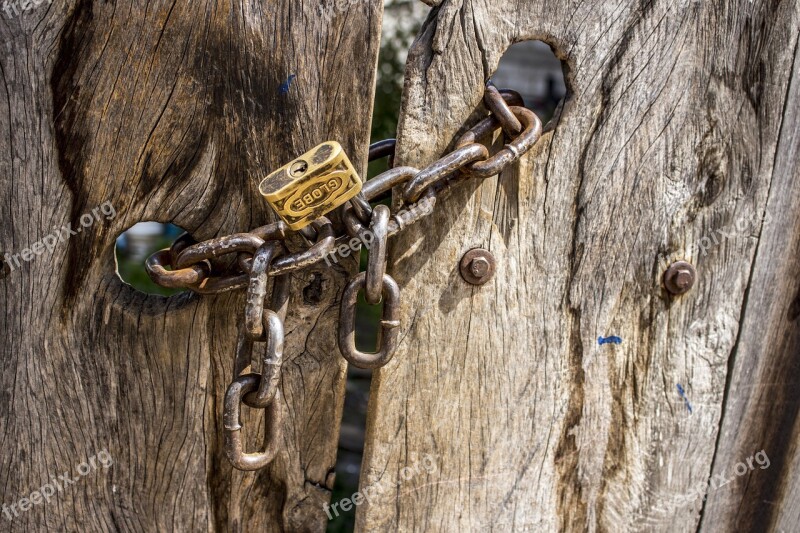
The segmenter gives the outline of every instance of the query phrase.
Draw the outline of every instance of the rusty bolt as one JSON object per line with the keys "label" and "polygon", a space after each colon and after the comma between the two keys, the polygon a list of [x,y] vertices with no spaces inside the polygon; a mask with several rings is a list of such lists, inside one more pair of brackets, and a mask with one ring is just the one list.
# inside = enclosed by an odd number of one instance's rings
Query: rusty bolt
{"label": "rusty bolt", "polygon": [[489,271],[491,267],[490,263],[486,258],[482,257],[477,257],[471,261],[470,265],[470,271],[472,275],[478,278],[482,278],[486,276]]}
{"label": "rusty bolt", "polygon": [[460,272],[463,279],[469,283],[475,285],[482,285],[489,281],[494,275],[496,264],[496,260],[490,252],[484,249],[478,248],[469,251],[463,256],[460,262]]}
{"label": "rusty bolt", "polygon": [[696,270],[693,265],[685,261],[677,261],[670,265],[664,275],[663,280],[667,291],[674,295],[681,295],[689,291],[695,283],[696,277]]}

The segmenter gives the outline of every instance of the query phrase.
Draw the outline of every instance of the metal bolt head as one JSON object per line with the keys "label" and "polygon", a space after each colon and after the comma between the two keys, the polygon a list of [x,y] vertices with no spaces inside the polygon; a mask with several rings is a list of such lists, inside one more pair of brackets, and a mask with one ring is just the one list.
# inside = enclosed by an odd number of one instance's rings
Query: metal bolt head
{"label": "metal bolt head", "polygon": [[477,257],[470,262],[470,271],[472,275],[478,278],[482,278],[486,276],[490,270],[491,266],[489,262],[486,258],[482,257]]}
{"label": "metal bolt head", "polygon": [[696,278],[696,270],[694,266],[685,261],[677,261],[670,265],[664,275],[663,280],[667,291],[674,295],[681,295],[689,291],[694,285]]}
{"label": "metal bolt head", "polygon": [[469,251],[463,256],[460,262],[460,272],[463,279],[467,282],[473,285],[482,285],[486,283],[493,277],[496,267],[496,261],[493,255],[489,251],[480,248],[476,248]]}

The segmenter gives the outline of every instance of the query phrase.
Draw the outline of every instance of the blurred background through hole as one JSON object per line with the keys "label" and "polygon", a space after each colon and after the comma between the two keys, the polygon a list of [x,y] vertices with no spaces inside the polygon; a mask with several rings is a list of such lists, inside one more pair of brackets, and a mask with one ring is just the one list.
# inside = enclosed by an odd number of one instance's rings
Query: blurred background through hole
{"label": "blurred background through hole", "polygon": [[140,222],[125,231],[117,240],[115,248],[118,275],[123,281],[139,291],[149,294],[169,296],[185,291],[181,289],[164,288],[151,281],[144,268],[145,259],[158,250],[171,247],[172,242],[185,231],[176,225],[156,222]]}

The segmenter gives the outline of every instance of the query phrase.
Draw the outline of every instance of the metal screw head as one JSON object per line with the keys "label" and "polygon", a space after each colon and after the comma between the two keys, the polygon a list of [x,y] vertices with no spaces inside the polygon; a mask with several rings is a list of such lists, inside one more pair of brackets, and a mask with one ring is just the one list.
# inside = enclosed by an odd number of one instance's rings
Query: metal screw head
{"label": "metal screw head", "polygon": [[689,291],[694,285],[696,278],[696,270],[694,266],[685,261],[677,261],[670,265],[664,275],[663,280],[667,291],[674,295],[680,295]]}
{"label": "metal screw head", "polygon": [[486,258],[482,257],[477,257],[471,261],[470,265],[470,270],[472,275],[476,277],[481,278],[485,277],[489,271],[491,267],[490,263]]}
{"label": "metal screw head", "polygon": [[493,276],[496,268],[496,261],[493,255],[489,251],[480,248],[476,248],[469,251],[463,256],[460,262],[460,272],[463,279],[469,283],[475,285],[482,285],[489,281]]}

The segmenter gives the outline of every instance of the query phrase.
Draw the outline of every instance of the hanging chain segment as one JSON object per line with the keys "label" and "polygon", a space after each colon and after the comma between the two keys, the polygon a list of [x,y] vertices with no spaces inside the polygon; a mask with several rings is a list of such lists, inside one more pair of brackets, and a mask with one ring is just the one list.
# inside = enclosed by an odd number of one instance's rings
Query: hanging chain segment
{"label": "hanging chain segment", "polygon": [[[395,141],[391,139],[370,145],[369,161],[389,157],[389,170],[362,184],[338,142],[327,141],[268,176],[258,188],[282,220],[247,232],[225,236],[198,243],[185,234],[177,239],[170,248],[158,251],[146,260],[145,269],[156,284],[171,288],[185,288],[205,295],[247,288],[246,308],[240,327],[232,382],[227,390],[224,403],[225,453],[235,468],[254,471],[268,465],[278,452],[283,416],[279,386],[281,371],[285,320],[290,294],[290,274],[316,265],[324,259],[334,259],[343,245],[351,252],[363,245],[369,250],[367,270],[354,276],[345,287],[341,303],[338,337],[339,350],[349,363],[362,368],[380,368],[390,361],[398,345],[400,328],[400,288],[387,272],[387,239],[430,214],[458,183],[470,178],[485,178],[498,174],[528,151],[542,135],[542,123],[535,114],[524,107],[520,94],[488,85],[483,99],[489,115],[464,133],[456,142],[452,151],[425,168],[393,167]],[[377,352],[361,353],[355,346],[355,313],[358,294],[363,288],[368,305],[383,305]],[[262,451],[247,454],[242,443],[240,413],[242,404],[265,411],[266,432]],[[493,156],[481,141],[501,132],[508,143]],[[399,208],[393,213],[386,205],[371,205],[385,199],[394,189],[400,192]],[[301,251],[289,254],[285,243],[290,235],[299,235],[307,244]],[[337,233],[326,214],[338,206],[344,231]],[[252,369],[255,344],[266,343],[257,373]],[[270,278],[272,282],[271,302],[266,303]]]}

